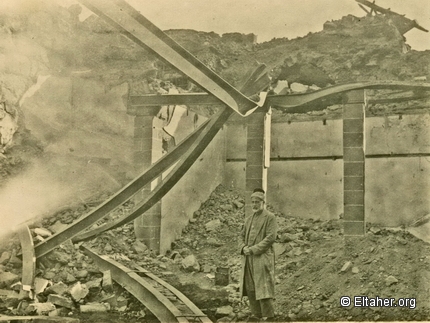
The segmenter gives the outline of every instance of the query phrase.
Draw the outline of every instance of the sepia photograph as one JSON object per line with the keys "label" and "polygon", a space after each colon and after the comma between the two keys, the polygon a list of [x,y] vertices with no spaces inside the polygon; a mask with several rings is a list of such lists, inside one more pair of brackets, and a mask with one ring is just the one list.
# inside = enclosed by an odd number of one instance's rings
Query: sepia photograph
{"label": "sepia photograph", "polygon": [[137,0],[2,0],[0,10],[0,322],[74,323],[349,322],[429,322],[430,316],[430,2],[421,0],[236,0],[163,0],[156,2]]}

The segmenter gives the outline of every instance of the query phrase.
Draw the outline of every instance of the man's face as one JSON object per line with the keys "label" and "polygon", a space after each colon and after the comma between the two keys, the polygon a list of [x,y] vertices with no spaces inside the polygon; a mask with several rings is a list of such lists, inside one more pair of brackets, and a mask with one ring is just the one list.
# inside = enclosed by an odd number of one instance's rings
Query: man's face
{"label": "man's face", "polygon": [[252,197],[251,200],[251,204],[253,212],[257,212],[258,211],[263,210],[264,203],[261,199],[254,197]]}

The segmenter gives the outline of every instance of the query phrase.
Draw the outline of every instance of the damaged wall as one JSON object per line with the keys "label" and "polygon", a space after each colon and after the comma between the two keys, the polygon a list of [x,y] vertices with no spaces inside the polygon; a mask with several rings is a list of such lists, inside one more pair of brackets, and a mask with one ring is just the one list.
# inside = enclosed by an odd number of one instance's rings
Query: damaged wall
{"label": "damaged wall", "polygon": [[198,210],[203,202],[208,198],[211,193],[219,184],[223,183],[224,178],[226,154],[225,152],[226,146],[226,130],[221,129],[217,135],[183,177],[170,191],[162,200],[162,216],[161,223],[160,252],[164,253],[171,247],[171,243],[181,235],[182,230],[193,216],[194,211]]}
{"label": "damaged wall", "polygon": [[[338,218],[343,211],[343,186],[342,182],[343,162],[339,158],[342,154],[342,120],[327,120],[325,126],[322,121],[272,124],[271,163],[268,174],[268,202],[287,215],[327,219]],[[430,212],[429,176],[430,166],[429,157],[403,156],[405,157],[366,158],[366,221],[395,226],[407,223]],[[421,153],[430,154],[430,114],[403,116],[400,120],[398,116],[379,118],[366,118],[366,155],[414,154]],[[245,189],[245,169],[246,137],[243,125],[233,124],[228,127],[228,141],[225,185],[237,187],[241,189]],[[320,158],[324,156],[328,158],[309,160],[292,160],[291,158],[315,157]],[[339,157],[330,159],[330,156]]]}

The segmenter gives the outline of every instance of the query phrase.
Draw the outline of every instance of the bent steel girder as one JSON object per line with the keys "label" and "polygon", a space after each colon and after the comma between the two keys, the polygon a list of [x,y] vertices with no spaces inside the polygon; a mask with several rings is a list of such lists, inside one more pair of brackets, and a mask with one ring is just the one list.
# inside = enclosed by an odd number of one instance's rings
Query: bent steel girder
{"label": "bent steel girder", "polygon": [[31,232],[27,225],[21,225],[17,231],[21,246],[22,256],[22,277],[21,282],[22,284],[19,297],[21,299],[29,298],[33,298],[32,289],[34,284],[36,265],[36,260],[33,240]]}
{"label": "bent steel girder", "polygon": [[355,83],[342,84],[329,87],[313,92],[301,94],[283,95],[276,95],[268,96],[264,105],[269,105],[272,107],[283,110],[285,112],[296,113],[300,113],[299,107],[314,102],[318,100],[327,99],[338,94],[354,90],[367,89],[391,89],[414,90],[419,90],[430,91],[430,84],[428,83],[416,84],[408,82],[359,82]]}
{"label": "bent steel girder", "polygon": [[138,203],[132,213],[123,216],[111,222],[105,224],[99,227],[84,233],[71,240],[74,242],[83,241],[91,239],[101,233],[121,226],[135,219],[151,208],[156,203],[173,187],[192,165],[215,136],[233,112],[233,110],[223,107],[218,113],[211,118],[209,124],[199,136],[199,137],[188,150],[187,152],[162,182],[142,201]]}
{"label": "bent steel girder", "polygon": [[[121,217],[112,222],[103,225],[99,227],[83,233],[71,240],[74,242],[83,241],[91,239],[101,233],[118,227],[138,217],[148,210],[157,202],[173,187],[192,165],[199,156],[215,136],[219,130],[229,118],[233,111],[224,106],[211,118],[209,123],[205,129],[201,132],[196,140],[188,149],[181,160],[163,180],[144,200],[140,202],[132,213]],[[265,65],[261,64],[255,69],[244,83],[241,89],[241,93],[250,94],[256,89],[264,88],[268,86],[270,81],[265,70]]]}
{"label": "bent steel girder", "polygon": [[110,212],[128,200],[143,187],[158,177],[175,163],[192,145],[199,136],[209,124],[209,119],[195,131],[186,138],[170,152],[157,161],[153,166],[123,188],[108,200],[103,203],[95,209],[87,214],[76,222],[42,242],[35,246],[35,252],[37,258],[48,253],[62,243],[74,237],[104,217]]}
{"label": "bent steel girder", "polygon": [[[327,106],[323,105],[317,107],[311,104],[327,101],[331,104],[341,103],[342,98],[335,97],[345,92],[353,90],[366,89],[395,89],[425,91],[430,91],[430,84],[426,83],[419,84],[408,82],[362,82],[358,83],[352,83],[336,85],[312,92],[299,94],[268,95],[263,106],[269,106],[283,111],[289,113],[304,113],[310,111],[324,110]],[[215,98],[205,93],[190,93],[191,94],[155,95],[131,96],[130,101],[132,106],[144,106],[176,104],[212,105],[217,103]],[[400,99],[403,101],[421,99],[428,97],[423,94]]]}
{"label": "bent steel girder", "polygon": [[104,271],[110,271],[113,279],[130,293],[160,320],[160,322],[176,322],[187,323],[188,321],[171,301],[151,284],[138,275],[135,271],[130,269],[106,256],[99,255],[84,246],[81,246],[82,251],[93,260],[98,268]]}
{"label": "bent steel girder", "polygon": [[247,97],[232,86],[206,66],[194,56],[177,43],[143,16],[129,4],[122,0],[78,0],[100,17],[118,29],[127,37],[140,46],[154,53],[163,60],[169,63],[193,80],[193,81],[219,100],[238,113],[243,116],[248,115],[258,107],[258,104]]}

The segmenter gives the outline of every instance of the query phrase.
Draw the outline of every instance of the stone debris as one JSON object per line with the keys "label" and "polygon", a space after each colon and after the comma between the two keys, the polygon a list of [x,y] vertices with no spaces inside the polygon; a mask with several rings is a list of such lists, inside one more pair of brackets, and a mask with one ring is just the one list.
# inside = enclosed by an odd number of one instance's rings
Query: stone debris
{"label": "stone debris", "polygon": [[103,272],[102,285],[103,290],[109,293],[113,292],[113,283],[111,273],[109,270]]}
{"label": "stone debris", "polygon": [[141,254],[145,253],[148,249],[148,247],[142,242],[138,240],[136,240],[136,241],[132,246],[132,250],[139,254]]}
{"label": "stone debris", "polygon": [[352,264],[352,263],[353,262],[349,261],[345,263],[342,267],[340,271],[342,272],[346,272],[350,267]]}
{"label": "stone debris", "polygon": [[208,232],[210,232],[218,229],[221,225],[221,221],[219,219],[215,219],[215,220],[210,221],[205,224],[206,230]]}
{"label": "stone debris", "polygon": [[7,264],[8,263],[11,256],[12,255],[8,252],[7,251],[3,252],[0,258],[0,264],[3,265]]}
{"label": "stone debris", "polygon": [[[34,281],[34,291],[36,295],[44,292],[51,283],[50,281],[42,278],[36,277]],[[67,286],[66,287],[67,289]]]}
{"label": "stone debris", "polygon": [[218,318],[231,315],[233,312],[233,307],[229,305],[226,306],[218,307],[215,314]]}
{"label": "stone debris", "polygon": [[54,284],[46,289],[46,293],[51,294],[51,293],[53,294],[62,295],[66,293],[69,289],[68,285],[62,282],[61,282]]}
{"label": "stone debris", "polygon": [[63,296],[52,294],[51,293],[48,297],[48,302],[50,302],[56,305],[67,308],[71,309],[75,308],[74,303],[70,298]]}
{"label": "stone debris", "polygon": [[359,268],[355,266],[353,267],[352,268],[352,273],[354,274],[358,274],[359,272]]}
{"label": "stone debris", "polygon": [[395,277],[390,275],[391,276],[388,276],[385,280],[386,284],[389,286],[393,284],[399,283],[398,282],[398,281]]}
{"label": "stone debris", "polygon": [[27,310],[29,313],[33,313],[36,312],[37,315],[48,315],[48,313],[55,310],[56,308],[54,304],[48,302],[44,303],[33,303],[28,305]]}
{"label": "stone debris", "polygon": [[182,266],[185,271],[196,271],[196,272],[200,271],[200,266],[195,256],[193,255],[189,255],[182,260]]}
{"label": "stone debris", "polygon": [[42,228],[35,228],[34,231],[35,234],[44,238],[46,238],[52,236],[52,234],[48,229]]}
{"label": "stone debris", "polygon": [[98,313],[107,312],[109,309],[110,311],[110,305],[107,303],[88,303],[84,305],[80,305],[80,309],[81,313]]}
{"label": "stone debris", "polygon": [[89,292],[89,290],[85,284],[80,284],[82,283],[78,282],[70,288],[70,294],[74,300],[78,302],[79,301],[87,296]]}
{"label": "stone debris", "polygon": [[0,288],[6,287],[10,287],[13,283],[19,280],[19,276],[13,273],[9,272],[0,272]]}

